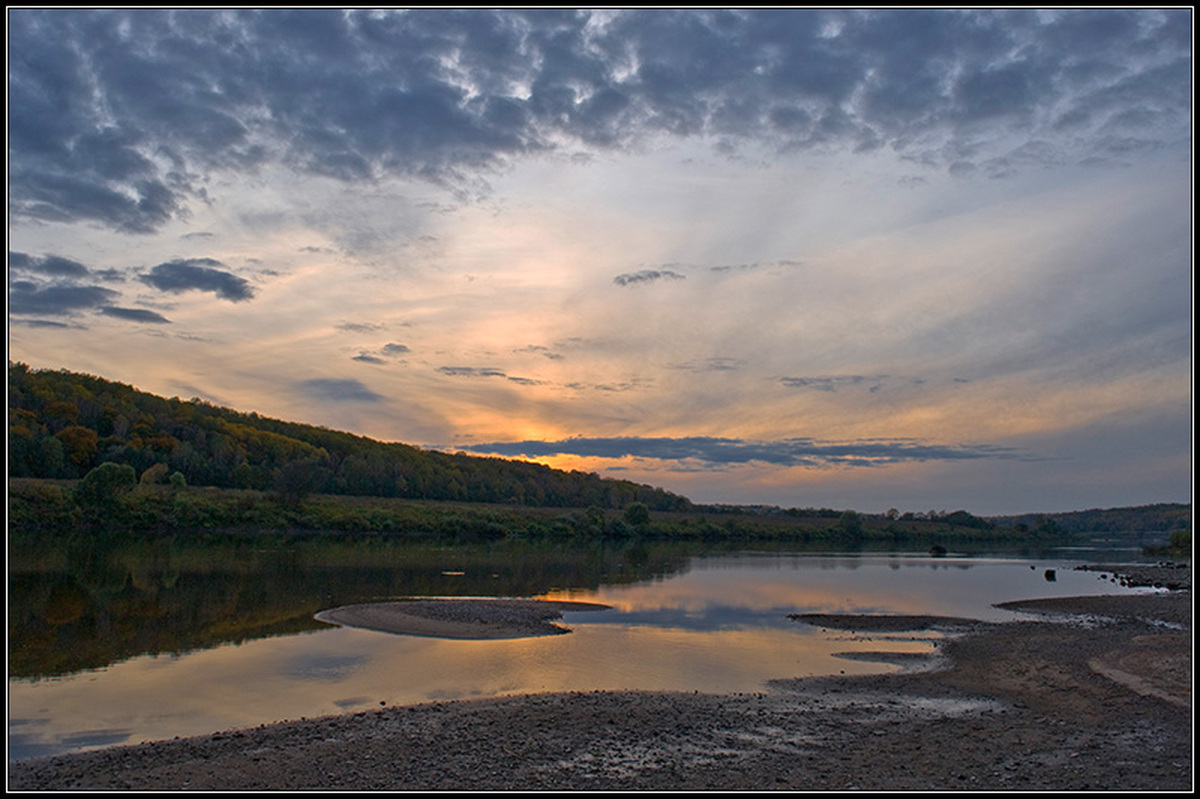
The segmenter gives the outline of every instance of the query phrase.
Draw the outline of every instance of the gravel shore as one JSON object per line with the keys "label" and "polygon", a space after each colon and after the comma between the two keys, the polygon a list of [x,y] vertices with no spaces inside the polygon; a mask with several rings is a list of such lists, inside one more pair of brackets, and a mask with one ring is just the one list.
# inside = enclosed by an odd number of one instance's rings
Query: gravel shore
{"label": "gravel shore", "polygon": [[[892,617],[889,629],[938,629],[947,635],[934,660],[892,675],[774,680],[762,693],[729,695],[621,692],[549,694],[389,708],[346,716],[288,722],[235,732],[9,763],[9,790],[943,790],[1192,790],[1191,591],[1150,594],[1037,600],[1009,604],[1036,617],[1002,624],[924,617]],[[847,629],[878,629],[879,617],[796,618],[796,623],[834,624]]]}

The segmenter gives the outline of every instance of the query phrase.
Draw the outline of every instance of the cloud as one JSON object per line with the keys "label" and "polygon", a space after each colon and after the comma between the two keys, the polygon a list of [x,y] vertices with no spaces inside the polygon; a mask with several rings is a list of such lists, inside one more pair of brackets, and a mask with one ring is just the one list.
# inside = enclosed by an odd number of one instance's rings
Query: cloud
{"label": "cloud", "polygon": [[218,297],[234,302],[251,299],[255,294],[247,280],[217,267],[224,267],[222,263],[210,258],[197,258],[166,262],[153,267],[148,274],[141,276],[140,280],[162,291],[178,293],[194,290],[214,292]]}
{"label": "cloud", "polygon": [[667,368],[695,372],[712,372],[735,371],[744,367],[745,363],[742,359],[730,357],[714,356],[705,359],[701,362],[687,362],[673,365]]}
{"label": "cloud", "polygon": [[871,392],[877,391],[881,386],[881,381],[888,379],[887,375],[866,376],[862,375],[840,375],[836,376],[802,377],[798,376],[780,378],[780,383],[787,387],[813,390],[825,392],[835,392],[840,388],[867,384]]}
{"label": "cloud", "polygon": [[546,385],[547,381],[531,378],[510,375],[504,371],[497,368],[483,367],[442,366],[437,369],[440,373],[454,377],[485,378],[499,378],[521,386],[531,386]]}
{"label": "cloud", "polygon": [[337,325],[338,329],[348,332],[360,332],[365,333],[376,332],[385,328],[385,325],[374,323],[363,323],[348,322]]}
{"label": "cloud", "polygon": [[519,354],[536,354],[550,360],[563,360],[564,356],[551,350],[547,347],[540,345],[528,345],[523,347],[513,349],[512,352]]}
{"label": "cloud", "polygon": [[577,391],[596,391],[608,393],[620,393],[642,389],[647,385],[648,381],[642,378],[635,378],[631,380],[617,383],[595,383],[573,382],[565,384],[566,388]]}
{"label": "cloud", "polygon": [[[410,353],[410,348],[406,345],[394,343],[388,343],[377,352],[361,352],[352,360],[379,365],[387,363],[389,358],[394,358]],[[374,327],[368,326],[340,325],[341,329],[350,330],[354,332],[365,332],[374,331]]]}
{"label": "cloud", "polygon": [[1027,458],[1020,450],[990,445],[948,445],[926,444],[908,439],[888,440],[876,439],[846,442],[827,442],[801,438],[772,442],[706,437],[658,438],[619,437],[615,438],[574,438],[562,440],[483,443],[462,447],[468,451],[514,457],[543,457],[563,455],[617,459],[627,457],[677,461],[697,461],[716,467],[757,462],[783,466],[875,466],[900,462]]}
{"label": "cloud", "polygon": [[87,267],[73,260],[53,255],[47,255],[37,259],[24,253],[9,251],[9,270],[30,273],[58,279],[72,279],[86,277],[91,274]]}
{"label": "cloud", "polygon": [[[168,319],[152,311],[121,307],[111,304],[121,295],[117,291],[101,286],[78,282],[88,278],[115,280],[123,279],[123,274],[108,270],[94,271],[79,262],[52,254],[39,257],[34,257],[22,252],[10,251],[8,260],[10,276],[8,297],[10,314],[19,315],[71,316],[80,312],[92,310],[111,317],[145,323],[169,323]],[[69,327],[63,323],[46,320],[37,322],[27,321],[24,326]]]}
{"label": "cloud", "polygon": [[618,275],[612,281],[618,285],[623,286],[654,282],[660,280],[681,280],[686,279],[684,275],[668,270],[652,269]]}
{"label": "cloud", "polygon": [[170,320],[153,311],[142,309],[108,306],[99,309],[99,312],[105,315],[136,322],[160,324],[169,324]]}
{"label": "cloud", "polygon": [[338,402],[363,402],[374,403],[382,401],[384,397],[368,388],[362,383],[355,379],[316,378],[302,381],[297,384],[298,390],[310,397],[320,400]]}
{"label": "cloud", "polygon": [[60,315],[107,306],[119,296],[118,292],[107,288],[91,285],[63,285],[39,286],[26,280],[9,283],[9,314]]}
{"label": "cloud", "polygon": [[77,329],[81,327],[80,325],[69,324],[57,321],[36,319],[21,319],[19,320],[10,320],[10,324],[34,328],[49,328],[68,329],[73,328]]}
{"label": "cloud", "polygon": [[769,268],[788,268],[801,266],[803,261],[788,259],[781,259],[776,261],[764,262],[755,262],[736,264],[726,264],[709,267],[709,271],[719,273],[728,273],[749,272]]}
{"label": "cloud", "polygon": [[[830,464],[835,451],[773,444],[812,434],[860,445],[866,436],[1007,443],[1045,452],[1045,431],[1186,402],[1190,347],[1187,231],[1192,89],[1190,10],[1000,9],[309,10],[16,8],[9,13],[10,223],[10,298],[14,355],[157,377],[184,362],[238,404],[285,416],[297,398],[237,379],[271,361],[292,380],[344,372],[368,384],[312,385],[306,412],[366,434],[416,441],[493,441],[516,429],[599,435],[648,429],[673,434],[755,435],[659,468],[662,475],[748,455]],[[236,301],[238,340],[182,344],[188,297],[212,309]],[[744,486],[783,492],[809,476],[754,467]],[[881,484],[930,469],[878,470]],[[389,415],[391,398],[403,396],[412,413]],[[1016,473],[1014,461],[996,460],[978,468]],[[99,317],[104,337],[74,332]],[[740,490],[711,474],[714,493]],[[916,457],[892,441],[891,456]]]}
{"label": "cloud", "polygon": [[1007,152],[1006,137],[1048,143],[1038,163],[1109,156],[1115,130],[1129,147],[1146,148],[1187,141],[1190,124],[1190,10],[825,9],[494,10],[278,9],[85,10],[15,9],[9,12],[10,210],[14,217],[53,222],[88,221],[133,234],[149,233],[186,214],[191,203],[208,201],[205,185],[216,171],[250,172],[270,164],[348,182],[394,177],[424,180],[471,198],[487,191],[487,179],[523,157],[551,152],[578,155],[628,148],[664,138],[706,138],[731,153],[746,145],[782,152],[816,148],[892,151],[963,171]]}
{"label": "cloud", "polygon": [[497,377],[506,378],[507,374],[503,371],[498,369],[486,367],[446,366],[438,367],[437,371],[450,376],[459,377]]}

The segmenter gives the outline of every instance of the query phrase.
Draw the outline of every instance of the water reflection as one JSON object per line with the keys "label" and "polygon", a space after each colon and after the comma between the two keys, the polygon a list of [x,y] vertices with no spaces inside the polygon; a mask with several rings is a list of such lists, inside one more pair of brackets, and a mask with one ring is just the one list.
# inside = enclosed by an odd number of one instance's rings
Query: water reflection
{"label": "water reflection", "polygon": [[610,583],[642,580],[683,568],[688,549],[661,545],[650,551],[638,544],[623,545],[503,542],[460,547],[417,541],[314,538],[283,543],[248,539],[219,539],[209,542],[71,536],[54,546],[42,541],[10,547],[9,676],[46,677],[99,668],[139,655],[186,651],[327,627],[312,618],[319,609],[402,596],[534,595],[561,586],[584,588]]}
{"label": "water reflection", "polygon": [[[171,582],[146,567],[135,580],[129,567],[144,563],[131,554],[106,554],[109,575],[84,586],[67,571],[36,567],[27,557],[10,576],[10,659],[26,671],[9,671],[9,758],[218,731],[288,719],[370,710],[385,705],[545,691],[642,689],[717,692],[756,691],[772,678],[895,670],[896,664],[855,658],[874,651],[928,652],[936,634],[866,635],[820,629],[787,619],[789,613],[912,613],[1000,620],[1014,615],[992,605],[1011,599],[1130,591],[1095,574],[1072,571],[1069,563],[894,554],[729,553],[704,555],[672,547],[596,548],[490,546],[474,548],[360,546],[341,550],[315,544],[281,553],[246,553],[240,560],[220,551],[216,560],[180,550],[155,555]],[[421,593],[428,595],[528,595],[603,603],[612,609],[564,614],[571,635],[500,641],[450,641],[320,625],[310,615],[323,607]],[[83,645],[85,657],[70,658],[55,647]],[[87,669],[61,667],[82,660],[100,664]],[[1056,582],[1043,579],[1046,567],[1057,568]],[[57,670],[37,674],[43,663]]]}
{"label": "water reflection", "polygon": [[[736,625],[763,627],[780,626],[779,618],[790,613],[887,613],[944,615],[996,621],[1012,619],[1017,615],[993,605],[1012,599],[1123,592],[1127,590],[1100,579],[1096,573],[1072,571],[1070,566],[1058,566],[1056,582],[1044,580],[1045,565],[1004,558],[965,558],[949,559],[903,554],[857,556],[761,554],[749,553],[744,555],[694,558],[685,569],[661,585],[635,584],[550,593],[547,597],[599,602],[617,608],[620,623],[642,623],[699,630],[721,629]],[[600,617],[580,623],[600,623]]]}

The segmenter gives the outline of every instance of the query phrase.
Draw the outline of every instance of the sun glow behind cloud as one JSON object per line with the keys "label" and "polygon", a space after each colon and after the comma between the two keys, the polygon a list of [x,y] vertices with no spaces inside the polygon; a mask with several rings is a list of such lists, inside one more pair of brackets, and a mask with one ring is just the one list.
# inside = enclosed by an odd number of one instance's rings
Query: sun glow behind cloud
{"label": "sun glow behind cloud", "polygon": [[[1181,456],[1190,426],[1190,12],[576,12],[60,12],[12,11],[10,94],[10,359],[95,373],[167,395],[192,393],[246,410],[445,449],[574,439],[724,439],[786,449],[788,442],[916,441],[945,457],[801,462],[623,455],[599,461],[569,452],[536,457],[654,483],[705,500],[884,507],[970,504],[974,512],[1044,509],[1186,499],[1190,476],[1162,477],[1163,447]],[[1110,432],[1121,448],[1081,447],[1081,430]],[[77,90],[70,114],[52,114],[44,98]],[[1107,464],[1103,485],[1070,476]],[[192,48],[188,63],[173,59],[172,36]],[[1130,489],[1113,493],[1125,468]]]}

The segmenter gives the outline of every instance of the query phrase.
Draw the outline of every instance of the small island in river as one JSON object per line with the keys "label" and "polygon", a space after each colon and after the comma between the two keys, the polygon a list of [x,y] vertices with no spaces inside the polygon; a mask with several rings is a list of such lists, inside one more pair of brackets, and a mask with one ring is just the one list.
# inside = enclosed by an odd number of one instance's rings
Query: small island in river
{"label": "small island in river", "polygon": [[552,619],[561,619],[563,611],[587,611],[608,609],[606,605],[586,602],[496,598],[413,598],[397,601],[357,604],[324,610],[313,616],[319,621],[346,626],[399,634],[454,639],[506,639],[563,634],[571,631],[567,628],[551,623]]}

